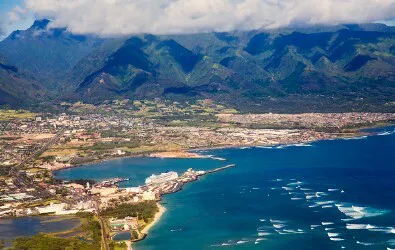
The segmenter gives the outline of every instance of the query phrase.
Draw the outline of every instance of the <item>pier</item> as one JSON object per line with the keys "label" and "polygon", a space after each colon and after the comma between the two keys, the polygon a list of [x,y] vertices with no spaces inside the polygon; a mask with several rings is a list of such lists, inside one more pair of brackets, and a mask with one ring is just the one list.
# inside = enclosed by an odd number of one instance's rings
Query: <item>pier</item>
{"label": "pier", "polygon": [[236,164],[229,164],[229,165],[222,167],[207,171],[206,174],[209,174],[217,172],[228,169],[228,168],[232,168],[236,166]]}

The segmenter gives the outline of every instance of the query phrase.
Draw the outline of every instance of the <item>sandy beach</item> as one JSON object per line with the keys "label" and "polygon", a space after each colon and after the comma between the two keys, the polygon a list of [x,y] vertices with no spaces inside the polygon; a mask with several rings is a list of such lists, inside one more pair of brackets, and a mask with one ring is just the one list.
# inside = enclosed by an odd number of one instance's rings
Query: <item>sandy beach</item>
{"label": "sandy beach", "polygon": [[197,153],[185,151],[173,151],[171,152],[162,152],[154,153],[150,154],[150,157],[159,158],[207,158],[207,156],[201,155]]}
{"label": "sandy beach", "polygon": [[[141,231],[142,234],[148,234],[149,231],[151,227],[158,223],[163,214],[166,212],[166,208],[160,204],[158,202],[157,204],[159,208],[159,210],[155,215],[153,221],[150,223],[142,230]],[[128,249],[128,250],[132,250],[133,249],[132,244],[133,246],[133,242],[127,241],[128,242],[124,241],[127,243]]]}
{"label": "sandy beach", "polygon": [[151,227],[155,225],[160,219],[164,213],[165,213],[166,209],[165,207],[158,203],[157,204],[159,208],[159,210],[155,215],[153,221],[144,228],[141,232],[141,233],[145,234],[149,234],[148,233]]}

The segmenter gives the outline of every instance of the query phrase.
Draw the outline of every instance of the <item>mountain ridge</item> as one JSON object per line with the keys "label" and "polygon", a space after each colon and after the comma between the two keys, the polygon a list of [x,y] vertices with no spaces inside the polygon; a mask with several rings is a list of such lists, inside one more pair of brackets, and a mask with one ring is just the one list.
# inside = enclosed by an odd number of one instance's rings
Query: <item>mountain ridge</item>
{"label": "mountain ridge", "polygon": [[[37,21],[27,31],[16,31],[0,43],[0,54],[25,75],[35,78],[59,100],[98,102],[110,99],[129,98],[167,98],[179,100],[187,100],[195,98],[211,98],[249,111],[247,107],[268,107],[274,99],[284,103],[282,110],[286,110],[288,101],[300,98],[299,110],[306,106],[317,106],[317,110],[333,104],[329,99],[334,98],[344,103],[335,106],[346,106],[350,109],[361,107],[360,103],[363,99],[372,110],[376,104],[378,109],[393,110],[392,102],[395,98],[395,27],[378,24],[349,24],[333,26],[269,30],[242,31],[180,35],[164,35],[158,36],[145,34],[122,38],[103,39],[91,36],[73,35],[65,29],[57,29],[48,28],[49,20]],[[31,59],[36,53],[43,53],[39,57]],[[44,49],[42,44],[51,46]],[[22,57],[29,59],[23,62]],[[15,50],[19,46],[23,47],[19,50]],[[23,57],[24,53],[31,54]]]}

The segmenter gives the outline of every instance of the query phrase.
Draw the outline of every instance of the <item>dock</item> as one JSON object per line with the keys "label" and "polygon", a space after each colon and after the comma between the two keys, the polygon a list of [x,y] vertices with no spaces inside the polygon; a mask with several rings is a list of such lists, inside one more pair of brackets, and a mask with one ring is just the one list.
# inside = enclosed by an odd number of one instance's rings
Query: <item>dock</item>
{"label": "dock", "polygon": [[235,164],[231,164],[227,165],[223,167],[218,168],[204,172],[207,174],[218,172],[226,169],[235,167],[237,165]]}

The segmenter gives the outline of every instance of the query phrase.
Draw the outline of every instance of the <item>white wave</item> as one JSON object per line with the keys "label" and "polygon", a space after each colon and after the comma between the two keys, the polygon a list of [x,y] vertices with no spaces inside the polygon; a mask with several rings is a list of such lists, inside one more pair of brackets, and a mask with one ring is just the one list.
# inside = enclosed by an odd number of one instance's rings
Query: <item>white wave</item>
{"label": "white wave", "polygon": [[270,181],[276,182],[280,182],[284,180],[277,178],[279,179],[274,179]]}
{"label": "white wave", "polygon": [[255,187],[251,188],[254,190],[259,190],[261,188]]}
{"label": "white wave", "polygon": [[345,239],[335,237],[331,237],[330,240],[335,241],[342,241]]}
{"label": "white wave", "polygon": [[258,232],[257,235],[260,236],[267,236],[271,235],[271,233],[265,232]]}
{"label": "white wave", "polygon": [[293,188],[289,187],[283,187],[281,188],[287,191],[290,191],[295,190]]}
{"label": "white wave", "polygon": [[313,228],[320,227],[322,225],[316,225],[314,224],[310,226]]}
{"label": "white wave", "polygon": [[288,222],[284,220],[280,220],[270,219],[270,222],[272,223],[276,223],[283,224]]}
{"label": "white wave", "polygon": [[387,247],[387,250],[395,250],[395,248],[393,248]]}
{"label": "white wave", "polygon": [[271,190],[278,190],[282,188],[276,187],[271,187]]}
{"label": "white wave", "polygon": [[333,189],[329,188],[328,191],[331,192],[339,191],[339,189]]}
{"label": "white wave", "polygon": [[250,147],[240,147],[240,149],[250,149]]}
{"label": "white wave", "polygon": [[257,238],[256,241],[259,241],[257,242],[265,240],[265,238]]}
{"label": "white wave", "polygon": [[368,207],[364,207],[351,205],[348,203],[344,203],[340,204],[335,204],[339,211],[346,215],[346,216],[350,217],[354,219],[359,219],[363,218],[379,216],[384,214],[388,212],[387,210],[377,209]]}
{"label": "white wave", "polygon": [[328,237],[332,238],[330,237],[336,237],[340,235],[339,233],[332,233],[328,232],[327,235],[328,233]]}
{"label": "white wave", "polygon": [[222,243],[221,246],[230,246],[232,244],[226,243]]}
{"label": "white wave", "polygon": [[241,241],[237,241],[236,244],[243,244],[249,242],[245,240],[239,240]]}
{"label": "white wave", "polygon": [[303,184],[303,182],[297,181],[296,182],[292,182],[287,184],[287,186],[295,186]]}
{"label": "white wave", "polygon": [[367,246],[375,245],[378,243],[370,243],[366,242],[356,241],[357,244],[359,244]]}
{"label": "white wave", "polygon": [[395,133],[395,129],[394,131],[387,131],[376,134],[380,136],[390,135],[394,133]]}
{"label": "white wave", "polygon": [[323,226],[328,225],[332,225],[335,223],[331,222],[321,222],[321,223]]}
{"label": "white wave", "polygon": [[308,200],[309,199],[316,198],[316,196],[314,195],[307,195],[304,197]]}
{"label": "white wave", "polygon": [[368,224],[351,224],[347,223],[346,226],[347,229],[352,230],[362,230],[366,229],[367,225]]}
{"label": "white wave", "polygon": [[330,231],[335,230],[335,228],[325,228],[325,231]]}
{"label": "white wave", "polygon": [[224,158],[211,156],[212,157],[208,157],[214,160],[222,161],[226,161],[227,159]]}
{"label": "white wave", "polygon": [[300,188],[301,191],[311,191],[313,189],[305,188]]}
{"label": "white wave", "polygon": [[314,203],[319,206],[323,205],[327,205],[335,203],[335,201],[318,201]]}
{"label": "white wave", "polygon": [[358,137],[353,137],[343,138],[343,140],[358,140],[365,139],[368,137],[366,136],[362,136]]}
{"label": "white wave", "polygon": [[181,229],[171,229],[170,231],[172,232],[181,231],[183,230]]}
{"label": "white wave", "polygon": [[281,224],[273,224],[273,227],[279,229],[284,227],[287,225]]}
{"label": "white wave", "polygon": [[291,200],[302,200],[304,198],[296,197],[292,197]]}
{"label": "white wave", "polygon": [[256,148],[269,149],[273,149],[273,147],[267,146],[256,146]]}
{"label": "white wave", "polygon": [[265,219],[259,219],[259,221],[264,222],[267,220]]}
{"label": "white wave", "polygon": [[303,230],[299,230],[298,228],[298,230],[284,229],[283,232],[291,234],[300,234],[305,232]]}
{"label": "white wave", "polygon": [[322,208],[332,208],[334,206],[332,205],[323,205]]}

